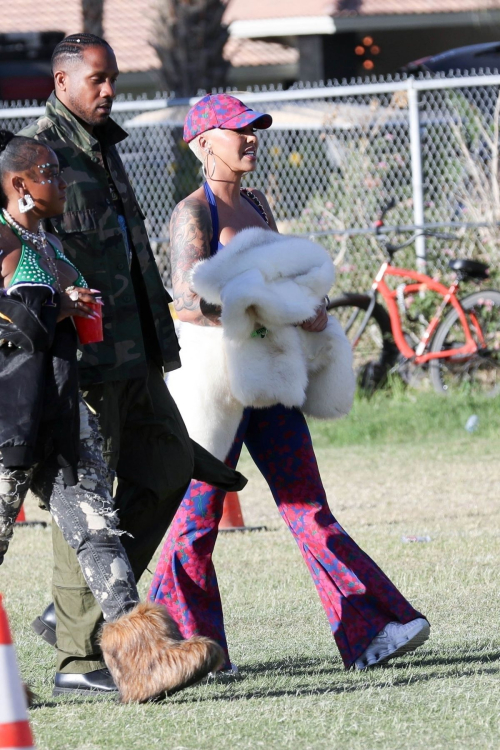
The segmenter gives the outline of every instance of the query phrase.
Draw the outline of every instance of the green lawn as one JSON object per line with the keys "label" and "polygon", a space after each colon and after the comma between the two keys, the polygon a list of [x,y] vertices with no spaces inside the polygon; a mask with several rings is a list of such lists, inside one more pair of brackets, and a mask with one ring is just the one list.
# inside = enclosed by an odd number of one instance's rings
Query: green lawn
{"label": "green lawn", "polygon": [[[211,750],[217,748],[381,749],[412,748],[498,748],[500,744],[500,492],[498,408],[493,402],[450,401],[422,393],[422,399],[401,395],[391,400],[382,395],[371,402],[358,401],[351,417],[343,422],[313,426],[322,474],[334,513],[363,548],[372,555],[432,624],[431,640],[414,655],[369,672],[344,671],[313,586],[295,544],[279,518],[267,488],[247,457],[241,463],[251,480],[241,497],[246,522],[267,525],[267,532],[222,535],[217,545],[216,562],[225,608],[228,637],[233,660],[239,665],[243,679],[228,685],[203,685],[191,688],[160,704],[123,706],[106,699],[51,698],[54,658],[50,648],[32,634],[28,624],[49,600],[51,556],[49,530],[19,529],[0,574],[0,584],[15,636],[22,675],[34,686],[40,701],[29,713],[39,750],[91,750],[131,748],[173,750]],[[462,427],[471,411],[480,415],[480,429],[470,436]],[[402,534],[429,534],[431,543],[403,544]],[[30,503],[26,513],[33,519],[41,513]]]}

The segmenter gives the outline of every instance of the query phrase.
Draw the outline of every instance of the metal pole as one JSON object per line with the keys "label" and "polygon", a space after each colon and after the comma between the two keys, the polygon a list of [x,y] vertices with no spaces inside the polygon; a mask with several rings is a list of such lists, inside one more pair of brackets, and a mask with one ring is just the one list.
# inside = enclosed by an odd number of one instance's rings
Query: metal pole
{"label": "metal pole", "polygon": [[[420,126],[418,91],[414,86],[415,80],[412,76],[407,83],[409,118],[409,125],[411,160],[412,183],[414,224],[419,228],[423,228],[425,223],[424,210],[424,203],[422,157]],[[424,235],[416,238],[415,244],[416,248],[416,261],[418,270],[425,271],[426,261],[426,244]]]}

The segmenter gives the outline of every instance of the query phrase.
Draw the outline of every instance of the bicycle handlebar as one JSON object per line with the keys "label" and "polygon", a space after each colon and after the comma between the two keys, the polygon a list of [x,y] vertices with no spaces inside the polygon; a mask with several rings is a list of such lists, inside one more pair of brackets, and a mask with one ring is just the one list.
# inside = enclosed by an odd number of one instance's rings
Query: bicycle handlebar
{"label": "bicycle handlebar", "polygon": [[424,234],[427,236],[436,238],[437,239],[456,241],[460,241],[461,237],[454,235],[446,233],[434,232],[431,230],[424,230]]}
{"label": "bicycle handlebar", "polygon": [[394,253],[399,250],[405,248],[414,243],[414,242],[418,237],[423,236],[430,237],[438,239],[456,241],[461,241],[460,237],[454,235],[441,233],[435,233],[429,230],[424,230],[416,233],[403,243],[396,245],[388,242],[386,237],[378,237],[379,242],[383,244],[386,251],[390,253]]}
{"label": "bicycle handlebar", "polygon": [[381,211],[378,218],[374,223],[375,230],[376,234],[379,234],[380,230],[384,225],[384,220],[385,216],[389,211],[395,207],[396,203],[395,199],[391,197],[391,199]]}
{"label": "bicycle handlebar", "polygon": [[420,236],[431,237],[443,240],[456,241],[460,241],[461,238],[455,235],[424,229],[416,233],[406,241],[401,244],[397,245],[389,243],[386,237],[381,235],[381,229],[384,225],[384,219],[387,213],[396,206],[396,200],[392,198],[382,209],[377,220],[373,224],[377,238],[384,246],[389,253],[393,253],[410,245]]}
{"label": "bicycle handlebar", "polygon": [[390,198],[392,199],[382,208],[378,218],[379,220],[383,220],[384,219],[386,214],[396,206],[396,202],[394,198]]}

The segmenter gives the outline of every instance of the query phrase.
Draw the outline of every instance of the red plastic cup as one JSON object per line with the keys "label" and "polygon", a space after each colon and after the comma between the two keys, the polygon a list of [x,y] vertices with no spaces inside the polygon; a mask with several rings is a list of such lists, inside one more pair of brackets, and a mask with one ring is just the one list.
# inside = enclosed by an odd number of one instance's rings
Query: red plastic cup
{"label": "red plastic cup", "polygon": [[73,317],[79,340],[81,345],[102,342],[103,338],[102,309],[102,304],[97,301],[93,303],[87,302],[87,306],[91,308],[94,312],[98,313],[98,317],[94,318],[86,318],[78,316]]}

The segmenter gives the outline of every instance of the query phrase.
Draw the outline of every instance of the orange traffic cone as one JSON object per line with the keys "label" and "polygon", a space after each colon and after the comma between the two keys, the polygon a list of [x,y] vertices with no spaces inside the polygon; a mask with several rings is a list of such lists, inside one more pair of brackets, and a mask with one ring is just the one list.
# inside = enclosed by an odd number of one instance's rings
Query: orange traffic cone
{"label": "orange traffic cone", "polygon": [[[24,504],[20,510],[15,523],[24,526],[40,526],[44,528],[47,526],[47,522],[43,521],[27,521],[24,508]],[[1,744],[0,747],[1,749]]]}
{"label": "orange traffic cone", "polygon": [[266,530],[266,526],[252,527],[245,526],[238,494],[237,492],[227,492],[225,498],[224,503],[223,514],[219,526],[219,531],[249,531]]}
{"label": "orange traffic cone", "polygon": [[26,698],[19,674],[16,657],[6,613],[3,608],[1,594],[0,597],[0,748],[7,748],[11,750],[35,750],[34,742],[28,719]]}

